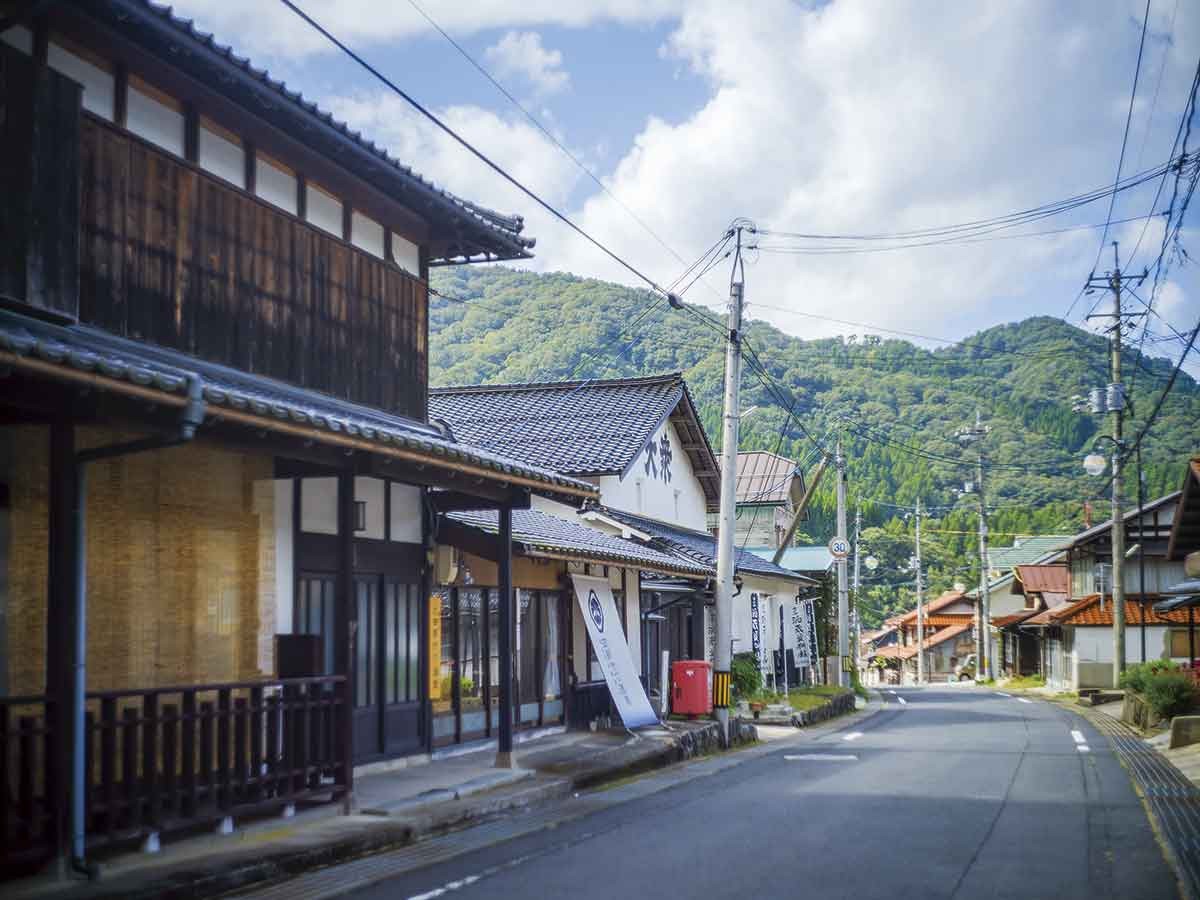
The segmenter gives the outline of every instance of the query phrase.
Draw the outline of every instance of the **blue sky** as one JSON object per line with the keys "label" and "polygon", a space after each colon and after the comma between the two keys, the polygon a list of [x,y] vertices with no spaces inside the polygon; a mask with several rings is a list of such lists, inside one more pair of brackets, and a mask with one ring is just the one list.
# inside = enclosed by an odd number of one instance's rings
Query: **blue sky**
{"label": "blue sky", "polygon": [[[407,2],[304,0],[303,7],[548,200],[660,282],[667,283],[740,215],[777,230],[842,234],[916,229],[1004,214],[1110,184],[1116,171],[1145,6],[1143,0],[1056,2],[1009,0],[965,4],[856,0],[811,4],[758,0],[751,6],[704,0],[478,0],[471,4],[425,0],[425,9],[490,70],[670,246],[667,251],[522,118]],[[1100,231],[1083,228],[1051,235],[863,254],[812,253],[826,242],[775,239],[775,245],[806,253],[759,253],[746,273],[750,314],[807,337],[869,330],[826,321],[834,317],[952,338],[1037,313],[1064,316],[1097,257]],[[436,133],[274,0],[185,0],[176,7],[442,184],[468,198],[524,215],[539,244],[532,267],[634,281]],[[1184,0],[1151,0],[1150,23],[1123,170],[1126,175],[1165,160],[1180,122],[1200,50],[1200,7]],[[1200,311],[1194,267],[1175,264],[1154,302],[1157,310],[1179,330],[1192,327]],[[1108,205],[1102,201],[1023,230],[1040,230],[1103,223]],[[1156,183],[1118,196],[1114,219],[1148,215]],[[1151,215],[1132,268],[1150,265],[1160,243],[1161,220]],[[688,297],[719,308],[726,274],[715,275]],[[1141,219],[1112,228],[1128,255],[1144,229]],[[1071,321],[1081,324],[1091,297],[1071,309]],[[1178,354],[1174,339],[1153,345],[1164,354]],[[1182,239],[1195,256],[1193,223]],[[1190,146],[1200,144],[1199,119]]]}

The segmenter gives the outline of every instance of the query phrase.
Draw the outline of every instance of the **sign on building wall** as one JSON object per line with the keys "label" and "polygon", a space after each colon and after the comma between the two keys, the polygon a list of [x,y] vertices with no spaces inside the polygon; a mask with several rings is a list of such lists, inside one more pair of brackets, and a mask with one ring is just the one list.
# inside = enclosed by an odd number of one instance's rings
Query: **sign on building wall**
{"label": "sign on building wall", "polygon": [[717,633],[716,611],[715,606],[704,605],[705,654],[705,660],[714,664],[716,659]]}
{"label": "sign on building wall", "polygon": [[432,698],[440,698],[441,655],[442,645],[442,595],[434,593],[430,596],[428,607],[428,641],[429,659],[428,676],[429,680],[428,695]]}
{"label": "sign on building wall", "polygon": [[658,723],[658,719],[639,680],[618,614],[609,579],[573,574],[574,590],[600,667],[624,725],[631,728]]}

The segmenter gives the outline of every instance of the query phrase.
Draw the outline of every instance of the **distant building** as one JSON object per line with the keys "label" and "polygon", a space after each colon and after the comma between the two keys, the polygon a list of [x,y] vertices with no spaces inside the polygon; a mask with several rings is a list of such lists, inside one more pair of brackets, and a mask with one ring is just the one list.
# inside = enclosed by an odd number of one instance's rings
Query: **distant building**
{"label": "distant building", "polygon": [[[738,454],[736,488],[736,525],[735,540],[738,546],[778,548],[781,544],[805,489],[804,475],[793,460],[765,451],[747,451]],[[718,516],[709,515],[709,527],[715,534],[719,523]]]}

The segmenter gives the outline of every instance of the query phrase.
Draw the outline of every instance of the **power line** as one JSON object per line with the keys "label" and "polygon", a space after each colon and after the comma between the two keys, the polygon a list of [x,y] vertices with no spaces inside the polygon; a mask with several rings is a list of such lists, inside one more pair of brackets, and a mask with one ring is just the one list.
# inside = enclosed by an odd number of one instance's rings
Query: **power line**
{"label": "power line", "polygon": [[408,0],[409,4],[474,68],[482,75],[547,139],[665,250],[682,264],[687,261],[677,252],[639,216],[626,204],[586,165],[492,74],[458,42],[415,0]]}
{"label": "power line", "polygon": [[478,149],[432,112],[407,93],[290,0],[279,1],[371,75],[413,107],[418,112],[498,175],[634,276],[645,283],[655,292],[666,296],[668,292],[655,281],[590,234],[564,213],[559,210]]}

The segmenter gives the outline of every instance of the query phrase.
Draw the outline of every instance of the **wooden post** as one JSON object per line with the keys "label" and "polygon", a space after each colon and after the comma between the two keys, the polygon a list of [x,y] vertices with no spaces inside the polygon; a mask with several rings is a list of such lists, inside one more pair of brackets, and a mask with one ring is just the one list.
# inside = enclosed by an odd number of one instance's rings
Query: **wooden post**
{"label": "wooden post", "polygon": [[343,771],[342,776],[345,789],[343,799],[346,812],[353,811],[354,719],[354,683],[357,618],[357,606],[354,595],[354,473],[348,468],[339,472],[337,491],[338,519],[338,573],[335,610],[335,672],[345,676],[340,730]]}
{"label": "wooden post", "polygon": [[48,604],[46,622],[45,690],[49,700],[46,725],[52,738],[53,758],[46,760],[46,788],[52,846],[55,856],[63,857],[70,852],[69,819],[73,739],[72,690],[75,672],[75,568],[78,549],[73,513],[76,474],[73,423],[56,421],[50,428],[48,532]]}
{"label": "wooden post", "polygon": [[498,563],[498,645],[498,655],[500,668],[499,689],[499,705],[500,709],[498,747],[496,767],[512,768],[513,725],[512,708],[513,697],[512,646],[513,599],[512,578],[512,507],[504,506],[498,510],[498,530],[497,541]]}

